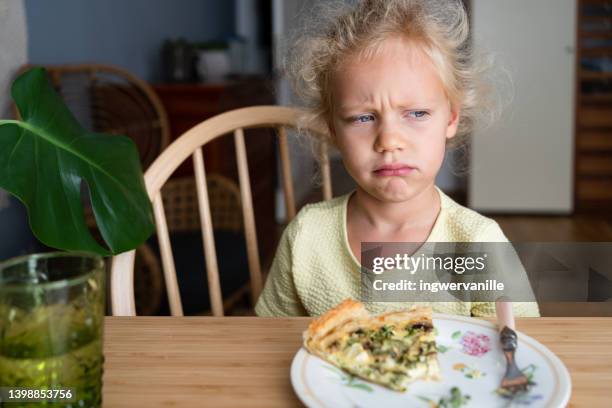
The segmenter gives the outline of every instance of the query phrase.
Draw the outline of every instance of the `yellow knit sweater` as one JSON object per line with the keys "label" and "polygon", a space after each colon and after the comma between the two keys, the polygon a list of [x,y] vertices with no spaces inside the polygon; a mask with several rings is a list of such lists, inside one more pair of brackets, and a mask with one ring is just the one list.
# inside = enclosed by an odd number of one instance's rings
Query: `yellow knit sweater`
{"label": "yellow knit sweater", "polygon": [[[263,291],[257,303],[255,310],[258,316],[314,316],[322,314],[348,297],[360,299],[360,265],[350,249],[347,237],[346,220],[347,204],[351,193],[331,200],[305,206],[290,223],[283,233]],[[456,203],[436,187],[440,195],[441,209],[426,242],[504,242],[508,241],[496,222]],[[428,304],[436,312],[470,316],[495,316],[495,308],[492,302],[458,302],[433,302]],[[379,313],[390,310],[409,307],[410,303],[370,302],[365,304],[370,313]],[[516,316],[539,316],[538,305],[532,302],[513,303]],[[526,274],[523,269],[516,274]],[[517,279],[526,278],[517,275]]]}

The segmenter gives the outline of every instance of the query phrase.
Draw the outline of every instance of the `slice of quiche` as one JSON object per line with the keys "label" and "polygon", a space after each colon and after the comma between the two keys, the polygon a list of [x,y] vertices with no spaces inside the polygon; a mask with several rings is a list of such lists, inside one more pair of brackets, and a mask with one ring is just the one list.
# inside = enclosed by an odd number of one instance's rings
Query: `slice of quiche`
{"label": "slice of quiche", "polygon": [[440,371],[437,359],[437,352],[430,307],[414,307],[408,310],[390,312],[377,316],[371,316],[361,302],[348,299],[311,322],[304,334],[304,346],[311,353],[352,374],[397,391],[404,391],[409,383],[416,380],[438,380]]}

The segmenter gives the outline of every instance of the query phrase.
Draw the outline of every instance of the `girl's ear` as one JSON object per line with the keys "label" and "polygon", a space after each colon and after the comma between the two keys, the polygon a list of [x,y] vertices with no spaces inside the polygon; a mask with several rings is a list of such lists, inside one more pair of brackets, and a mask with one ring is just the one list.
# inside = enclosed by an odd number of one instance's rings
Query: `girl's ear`
{"label": "girl's ear", "polygon": [[453,138],[456,135],[458,127],[460,116],[460,108],[458,107],[453,107],[451,106],[450,116],[446,132],[446,138],[449,139]]}

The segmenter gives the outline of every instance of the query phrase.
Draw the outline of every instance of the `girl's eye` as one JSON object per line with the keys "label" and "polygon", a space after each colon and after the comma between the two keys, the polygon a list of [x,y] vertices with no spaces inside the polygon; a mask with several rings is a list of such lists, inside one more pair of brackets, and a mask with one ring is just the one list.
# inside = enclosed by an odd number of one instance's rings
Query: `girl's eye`
{"label": "girl's eye", "polygon": [[374,115],[368,114],[364,114],[366,115],[360,115],[353,118],[352,121],[358,123],[365,123],[369,121],[374,120]]}
{"label": "girl's eye", "polygon": [[413,118],[416,119],[421,119],[425,118],[425,117],[430,114],[426,111],[422,111],[412,111],[408,112],[408,115]]}

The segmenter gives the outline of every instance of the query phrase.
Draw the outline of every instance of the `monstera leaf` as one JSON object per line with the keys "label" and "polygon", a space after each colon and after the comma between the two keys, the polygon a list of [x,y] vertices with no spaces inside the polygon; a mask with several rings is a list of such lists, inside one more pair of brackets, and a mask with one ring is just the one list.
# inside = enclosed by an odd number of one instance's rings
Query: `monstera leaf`
{"label": "monstera leaf", "polygon": [[[67,250],[84,250],[104,255],[115,254],[135,248],[152,234],[154,227],[150,202],[146,192],[137,150],[132,140],[127,137],[92,133],[82,128],[49,83],[46,73],[43,68],[33,68],[16,79],[12,87],[12,96],[19,110],[22,120],[0,120],[0,186],[18,198],[27,208],[30,226],[35,236],[42,242],[51,247]],[[82,180],[87,184],[90,199],[98,228],[108,248],[103,247],[90,234],[85,221],[81,195]],[[10,236],[10,231],[2,231],[5,237]]]}

